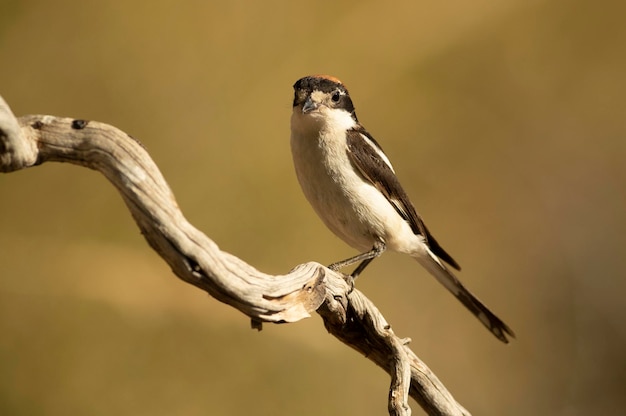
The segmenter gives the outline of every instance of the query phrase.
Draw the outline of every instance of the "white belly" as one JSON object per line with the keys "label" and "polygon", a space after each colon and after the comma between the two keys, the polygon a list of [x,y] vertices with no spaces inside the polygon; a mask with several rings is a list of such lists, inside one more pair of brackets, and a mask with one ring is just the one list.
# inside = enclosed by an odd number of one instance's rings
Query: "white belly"
{"label": "white belly", "polygon": [[[309,134],[305,132],[292,131],[291,146],[296,173],[304,194],[318,215],[329,229],[348,244],[360,251],[366,251],[372,248],[375,240],[382,240],[391,251],[410,252],[414,249],[417,237],[412,231],[408,223],[402,219],[385,197],[372,185],[364,180],[354,169],[347,155],[347,146],[344,135],[329,132],[325,135]],[[338,143],[337,138],[344,138]]]}

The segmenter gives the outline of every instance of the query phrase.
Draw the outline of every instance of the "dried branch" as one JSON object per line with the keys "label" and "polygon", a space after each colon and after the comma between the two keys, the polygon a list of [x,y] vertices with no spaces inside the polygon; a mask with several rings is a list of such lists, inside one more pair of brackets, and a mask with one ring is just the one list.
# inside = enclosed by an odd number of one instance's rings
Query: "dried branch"
{"label": "dried branch", "polygon": [[149,245],[166,261],[179,278],[205,291],[220,301],[236,308],[252,319],[253,327],[260,329],[263,322],[294,322],[309,316],[315,310],[321,315],[328,331],[341,341],[362,353],[390,374],[392,379],[389,394],[389,414],[394,415],[411,415],[407,397],[412,396],[430,415],[469,415],[428,368],[407,346],[408,340],[398,338],[373,303],[344,280],[344,276],[314,262],[299,265],[287,274],[275,276],[262,273],[235,256],[220,250],[214,242],[186,221],[169,187],[155,164],[139,142],[115,127],[97,122],[38,115],[15,118],[0,96],[0,172],[11,172],[51,161],[71,163],[99,171],[117,188]]}

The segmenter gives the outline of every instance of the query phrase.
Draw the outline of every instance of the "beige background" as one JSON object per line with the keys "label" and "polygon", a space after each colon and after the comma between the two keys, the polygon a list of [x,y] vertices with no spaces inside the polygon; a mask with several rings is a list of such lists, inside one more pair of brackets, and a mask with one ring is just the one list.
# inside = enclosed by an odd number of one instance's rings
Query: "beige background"
{"label": "beige background", "polygon": [[[332,73],[349,86],[360,119],[385,148],[407,190],[436,237],[463,266],[462,280],[516,331],[519,339],[506,347],[496,340],[451,296],[411,259],[389,253],[372,265],[356,284],[379,306],[399,336],[413,338],[412,346],[474,415],[616,415],[624,412],[626,373],[625,347],[626,147],[626,38],[624,2],[572,0],[494,1],[314,2],[110,2],[4,0],[0,5],[0,91],[16,114],[51,114],[109,122],[141,140],[162,169],[188,219],[223,247],[264,271],[279,274],[308,259],[328,263],[355,253],[323,227],[301,194],[293,172],[288,141],[293,81],[310,73]],[[317,315],[296,325],[268,326],[260,333],[251,331],[247,318],[177,280],[143,240],[114,189],[99,174],[73,166],[50,164],[0,177],[0,415],[385,415],[388,376],[326,333]],[[423,414],[413,401],[414,414]]]}

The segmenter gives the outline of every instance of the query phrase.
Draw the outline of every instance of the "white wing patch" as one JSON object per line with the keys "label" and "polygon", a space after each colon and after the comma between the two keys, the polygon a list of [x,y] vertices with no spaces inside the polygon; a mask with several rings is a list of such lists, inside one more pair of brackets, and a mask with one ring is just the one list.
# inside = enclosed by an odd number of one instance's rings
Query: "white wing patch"
{"label": "white wing patch", "polygon": [[374,151],[384,162],[391,170],[394,174],[396,172],[395,171],[390,161],[383,151],[365,135],[363,133],[359,133],[359,134],[366,144],[367,143]]}

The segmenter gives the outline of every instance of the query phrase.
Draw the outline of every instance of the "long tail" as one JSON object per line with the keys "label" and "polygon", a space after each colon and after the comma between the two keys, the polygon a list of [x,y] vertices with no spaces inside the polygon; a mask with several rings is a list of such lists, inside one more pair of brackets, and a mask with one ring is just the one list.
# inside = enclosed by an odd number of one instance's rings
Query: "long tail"
{"label": "long tail", "polygon": [[453,273],[449,271],[443,263],[431,252],[427,248],[427,254],[423,252],[413,257],[441,283],[494,334],[498,339],[505,343],[509,342],[508,336],[515,338],[513,331],[500,319],[493,313],[463,285]]}

